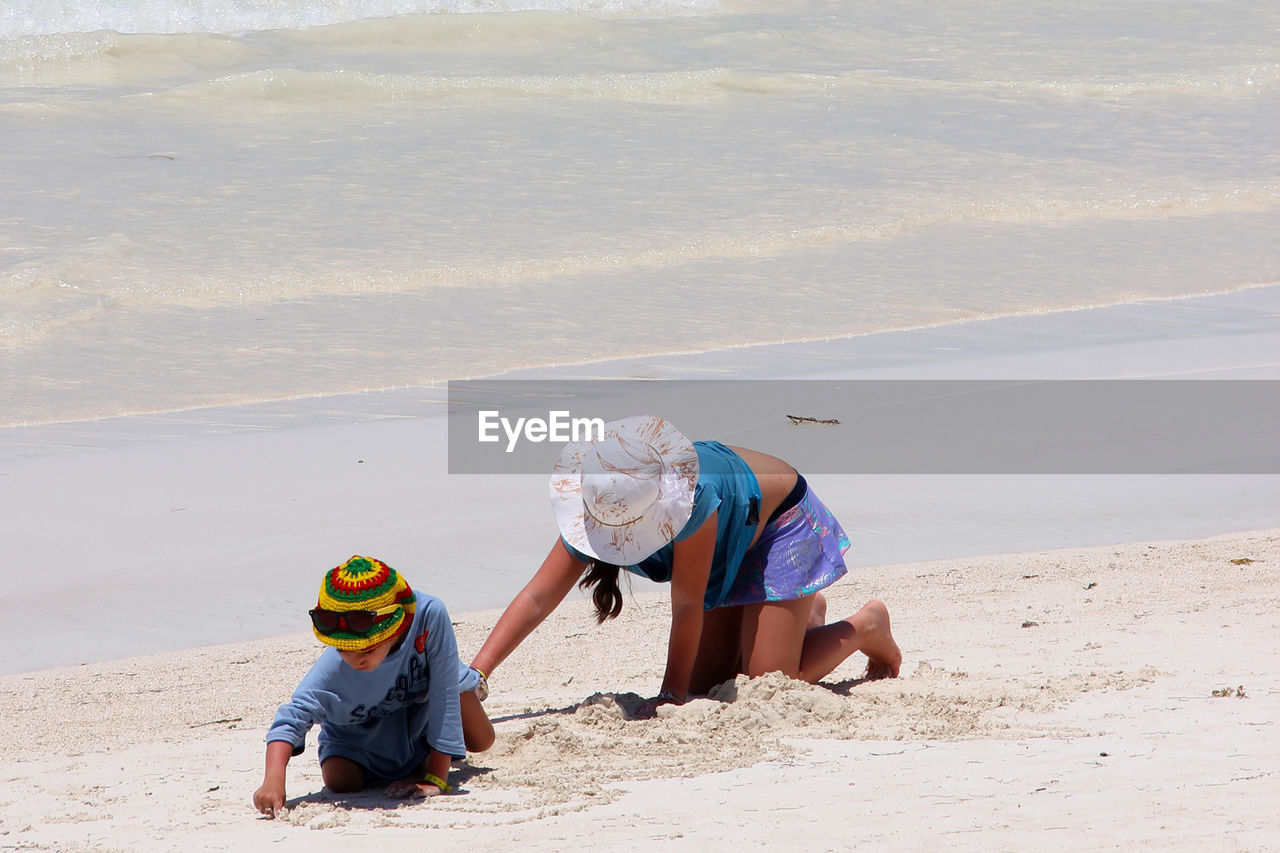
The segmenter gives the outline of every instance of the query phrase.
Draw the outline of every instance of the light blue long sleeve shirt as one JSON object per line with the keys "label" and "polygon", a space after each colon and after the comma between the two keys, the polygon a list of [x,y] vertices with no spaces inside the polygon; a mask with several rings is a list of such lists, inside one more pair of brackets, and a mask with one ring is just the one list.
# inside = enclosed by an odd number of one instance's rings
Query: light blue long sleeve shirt
{"label": "light blue long sleeve shirt", "polygon": [[459,702],[459,675],[468,668],[460,662],[452,622],[442,601],[418,591],[412,625],[400,645],[375,669],[364,673],[347,665],[336,648],[327,648],[298,685],[289,701],[279,707],[265,740],[290,742],[297,756],[305,747],[306,734],[313,725],[320,724],[318,743],[320,761],[337,754],[361,764],[373,776],[388,779],[403,779],[415,771],[431,749],[459,758],[465,757]]}

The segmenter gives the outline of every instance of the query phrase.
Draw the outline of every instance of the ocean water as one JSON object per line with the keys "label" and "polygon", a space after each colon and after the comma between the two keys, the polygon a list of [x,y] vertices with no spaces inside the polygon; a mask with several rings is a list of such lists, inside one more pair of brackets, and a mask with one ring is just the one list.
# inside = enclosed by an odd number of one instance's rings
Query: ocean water
{"label": "ocean water", "polygon": [[1280,7],[1271,0],[1111,0],[1094,3],[1003,0],[829,2],[825,0],[315,0],[5,0],[0,18],[0,425],[34,424],[421,385],[521,368],[854,335],[975,319],[1238,290],[1280,281]]}
{"label": "ocean water", "polygon": [[[61,603],[84,616],[52,637],[28,629],[44,588],[11,584],[0,597],[1,672],[297,631],[319,571],[358,550],[386,558],[460,610],[503,606],[524,582],[554,535],[542,477],[447,477],[439,382],[493,375],[789,376],[1276,375],[1280,249],[1280,8],[1273,0],[954,0],[770,0],[0,0],[0,542],[26,563],[56,570]],[[1139,539],[1197,536],[1280,524],[1280,477],[846,477],[813,473],[855,539],[855,566]],[[1110,305],[1084,319],[1048,311]]]}

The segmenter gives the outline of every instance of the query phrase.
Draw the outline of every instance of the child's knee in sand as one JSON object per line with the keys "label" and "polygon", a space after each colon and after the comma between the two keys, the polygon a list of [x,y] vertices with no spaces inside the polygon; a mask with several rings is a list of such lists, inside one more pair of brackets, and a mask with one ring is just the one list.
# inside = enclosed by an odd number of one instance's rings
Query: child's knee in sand
{"label": "child's knee in sand", "polygon": [[321,762],[321,769],[322,779],[326,787],[333,793],[351,793],[359,791],[365,787],[366,775],[364,768],[352,760],[339,756],[331,756]]}

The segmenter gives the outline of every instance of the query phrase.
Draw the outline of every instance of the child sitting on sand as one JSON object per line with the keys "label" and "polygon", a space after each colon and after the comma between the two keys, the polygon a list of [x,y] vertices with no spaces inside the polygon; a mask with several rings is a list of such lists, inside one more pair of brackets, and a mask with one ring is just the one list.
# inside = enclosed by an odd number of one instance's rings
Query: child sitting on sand
{"label": "child sitting on sand", "polygon": [[452,759],[465,757],[466,751],[484,751],[492,745],[495,732],[481,704],[488,691],[484,675],[459,660],[451,619],[440,599],[414,591],[394,569],[375,559],[356,556],[325,574],[316,608],[310,611],[314,633],[328,647],[301,681],[288,702],[279,708],[268,731],[264,782],[253,797],[255,807],[272,818],[284,806],[286,766],[291,757],[304,751],[307,731],[319,722],[318,753],[324,785],[337,794],[359,791],[372,779],[392,780],[386,791],[392,797],[428,797],[452,791],[447,779]]}

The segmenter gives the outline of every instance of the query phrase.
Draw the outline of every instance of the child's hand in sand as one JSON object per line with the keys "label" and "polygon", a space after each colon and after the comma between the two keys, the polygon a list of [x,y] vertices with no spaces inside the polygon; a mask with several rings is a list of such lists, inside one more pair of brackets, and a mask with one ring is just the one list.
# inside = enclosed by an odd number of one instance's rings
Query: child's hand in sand
{"label": "child's hand in sand", "polygon": [[432,783],[420,782],[410,779],[404,779],[390,783],[386,789],[387,796],[398,799],[408,799],[425,798],[440,795],[444,793],[439,787]]}
{"label": "child's hand in sand", "polygon": [[265,783],[254,793],[253,800],[254,804],[260,813],[272,818],[283,809],[286,793],[283,786],[271,783]]}

